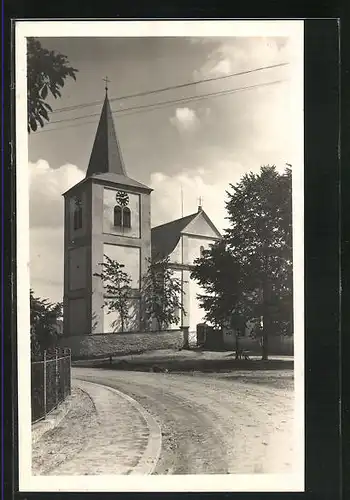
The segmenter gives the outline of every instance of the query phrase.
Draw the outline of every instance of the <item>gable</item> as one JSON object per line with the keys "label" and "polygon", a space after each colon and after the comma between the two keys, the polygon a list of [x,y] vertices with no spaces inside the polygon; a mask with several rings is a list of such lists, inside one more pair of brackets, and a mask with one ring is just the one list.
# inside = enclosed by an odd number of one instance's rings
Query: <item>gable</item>
{"label": "gable", "polygon": [[182,234],[202,237],[214,240],[221,239],[221,235],[204,211],[202,209],[201,211],[165,224],[152,228],[151,232],[152,252],[152,258],[155,259],[171,255],[174,258],[178,258],[179,246],[179,242]]}
{"label": "gable", "polygon": [[197,214],[192,214],[190,215],[153,228],[151,230],[152,258],[162,258],[171,254],[174,250],[179,241],[181,233],[188,223],[195,218]]}
{"label": "gable", "polygon": [[208,217],[202,212],[198,214],[198,216],[187,225],[183,231],[184,234],[189,234],[197,236],[204,236],[210,238],[216,239],[222,237],[218,231]]}

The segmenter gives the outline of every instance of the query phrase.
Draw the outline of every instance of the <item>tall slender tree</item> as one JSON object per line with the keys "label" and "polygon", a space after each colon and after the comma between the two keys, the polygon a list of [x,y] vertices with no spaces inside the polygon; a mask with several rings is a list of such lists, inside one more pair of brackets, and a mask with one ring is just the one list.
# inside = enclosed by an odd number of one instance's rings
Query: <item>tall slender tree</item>
{"label": "tall slender tree", "polygon": [[[103,270],[99,273],[94,273],[94,276],[99,277],[103,283],[106,300],[102,307],[107,309],[107,314],[114,312],[119,313],[121,330],[124,333],[127,322],[130,317],[131,295],[132,290],[131,285],[132,280],[128,273],[124,271],[125,266],[117,261],[112,259],[108,256],[104,254],[105,261],[99,264]],[[111,323],[115,332],[118,329],[119,323],[116,319]]]}
{"label": "tall slender tree", "polygon": [[182,298],[183,293],[180,279],[175,277],[174,273],[169,264],[169,256],[155,261],[148,260],[148,268],[142,280],[142,288],[143,310],[146,324],[154,318],[156,319],[159,331],[167,328],[172,324],[178,324],[180,320],[180,313],[185,314]]}

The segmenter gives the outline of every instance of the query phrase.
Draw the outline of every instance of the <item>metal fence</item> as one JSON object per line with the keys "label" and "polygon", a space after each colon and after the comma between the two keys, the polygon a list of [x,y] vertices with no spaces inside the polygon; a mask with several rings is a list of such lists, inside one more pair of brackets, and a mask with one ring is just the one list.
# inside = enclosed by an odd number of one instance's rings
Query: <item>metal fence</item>
{"label": "metal fence", "polygon": [[67,396],[71,394],[71,354],[70,349],[56,349],[44,351],[40,359],[34,359],[31,363],[31,397],[32,423],[44,418],[63,401]]}

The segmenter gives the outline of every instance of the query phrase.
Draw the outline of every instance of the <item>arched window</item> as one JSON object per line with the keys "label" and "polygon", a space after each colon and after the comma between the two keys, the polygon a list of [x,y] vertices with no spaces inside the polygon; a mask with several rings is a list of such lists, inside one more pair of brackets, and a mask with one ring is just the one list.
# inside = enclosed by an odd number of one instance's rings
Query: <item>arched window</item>
{"label": "arched window", "polygon": [[200,257],[202,257],[204,252],[204,246],[200,246]]}
{"label": "arched window", "polygon": [[123,227],[128,228],[132,227],[131,226],[131,212],[129,208],[127,207],[123,207]]}
{"label": "arched window", "polygon": [[114,226],[119,227],[123,226],[122,225],[122,208],[118,205],[117,204],[114,208]]}
{"label": "arched window", "polygon": [[77,230],[82,228],[82,203],[80,198],[75,198],[74,203],[73,220],[73,224],[74,230]]}

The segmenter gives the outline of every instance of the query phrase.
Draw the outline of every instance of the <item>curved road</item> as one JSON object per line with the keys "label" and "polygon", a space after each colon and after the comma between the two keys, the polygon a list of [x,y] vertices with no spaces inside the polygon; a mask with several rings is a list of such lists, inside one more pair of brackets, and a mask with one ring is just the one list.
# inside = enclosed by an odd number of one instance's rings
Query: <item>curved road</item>
{"label": "curved road", "polygon": [[154,474],[165,474],[285,473],[292,471],[293,453],[293,408],[294,400],[292,382],[288,384],[286,389],[280,389],[257,383],[244,382],[224,376],[170,374],[138,372],[129,372],[88,368],[73,368],[73,377],[80,379],[101,384],[117,389],[134,398],[155,418],[162,430],[162,450]]}

